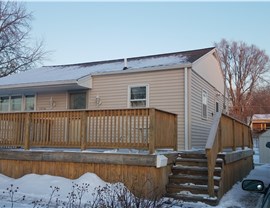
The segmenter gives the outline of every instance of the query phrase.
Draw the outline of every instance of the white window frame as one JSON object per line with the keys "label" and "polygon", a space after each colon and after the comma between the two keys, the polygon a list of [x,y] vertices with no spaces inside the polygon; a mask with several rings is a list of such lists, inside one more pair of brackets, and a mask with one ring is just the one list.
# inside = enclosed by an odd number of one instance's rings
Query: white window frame
{"label": "white window frame", "polygon": [[140,108],[148,108],[149,106],[149,84],[136,84],[132,85],[129,85],[128,88],[128,95],[127,104],[128,108],[136,108],[131,106],[131,102],[132,102],[130,98],[131,98],[131,88],[140,87],[146,87],[146,106],[142,107],[137,107]]}
{"label": "white window frame", "polygon": [[[0,97],[8,97],[8,110],[6,111],[0,111],[3,112],[22,112],[27,111],[26,108],[26,96],[34,96],[34,109],[33,111],[37,110],[36,109],[36,94],[26,94],[24,95],[20,94],[16,94],[14,95],[1,95]],[[19,110],[12,110],[12,102],[11,104],[12,97],[17,97],[15,96],[20,96],[21,98],[21,109]]]}
{"label": "white window frame", "polygon": [[[202,107],[201,105],[202,110],[201,108],[202,112],[201,110],[202,114],[201,112],[202,119],[206,119],[207,121],[208,117],[208,92],[206,90],[202,90]],[[205,110],[206,111],[204,115],[204,107],[204,105],[206,109]]]}

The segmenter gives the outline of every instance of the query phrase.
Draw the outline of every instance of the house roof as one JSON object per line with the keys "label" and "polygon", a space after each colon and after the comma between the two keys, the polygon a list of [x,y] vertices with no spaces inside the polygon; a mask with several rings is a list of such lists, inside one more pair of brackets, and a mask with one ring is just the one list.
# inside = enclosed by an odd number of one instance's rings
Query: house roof
{"label": "house roof", "polygon": [[[200,58],[214,49],[213,47],[201,49],[171,53],[146,56],[136,57],[131,58],[101,61],[84,63],[73,64],[52,66],[45,66],[11,75],[6,77],[0,78],[0,92],[7,89],[26,88],[47,86],[66,85],[79,85],[79,81],[84,78],[93,75],[108,73],[123,72],[127,72],[143,70],[152,70],[158,68],[168,68],[171,66],[179,66],[187,64],[191,64]],[[126,62],[126,67],[124,70],[125,64]]]}
{"label": "house roof", "polygon": [[252,122],[265,121],[270,122],[270,114],[254,114],[252,117]]}

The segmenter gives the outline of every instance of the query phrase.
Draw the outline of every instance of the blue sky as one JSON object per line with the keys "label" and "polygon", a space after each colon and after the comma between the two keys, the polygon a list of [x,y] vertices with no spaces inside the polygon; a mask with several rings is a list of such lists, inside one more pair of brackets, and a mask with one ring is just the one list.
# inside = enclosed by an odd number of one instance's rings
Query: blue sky
{"label": "blue sky", "polygon": [[51,1],[43,2],[31,1],[33,2],[26,2],[26,9],[33,12],[34,19],[32,23],[32,36],[36,39],[44,39],[45,43],[45,49],[52,52],[49,57],[49,60],[44,61],[43,65],[52,65],[87,62],[130,57],[173,52],[203,48],[213,46],[214,42],[218,42],[223,38],[228,40],[243,41],[249,44],[253,44],[264,50],[270,56],[270,2],[185,2],[181,1],[177,2],[95,2],[88,1],[80,2],[55,2]]}

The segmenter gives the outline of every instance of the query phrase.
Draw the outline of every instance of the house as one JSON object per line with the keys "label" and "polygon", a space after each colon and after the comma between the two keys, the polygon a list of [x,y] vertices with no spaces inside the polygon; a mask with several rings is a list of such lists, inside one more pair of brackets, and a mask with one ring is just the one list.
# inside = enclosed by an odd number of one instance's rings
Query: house
{"label": "house", "polygon": [[259,162],[262,163],[270,163],[270,159],[269,155],[270,153],[270,149],[266,147],[267,142],[270,142],[270,131],[269,129],[265,131],[259,136],[259,142],[258,140],[259,146],[258,144],[259,150]]}
{"label": "house", "polygon": [[270,114],[255,114],[252,116],[251,125],[251,129],[252,129],[254,133],[262,133],[267,130],[270,129]]}
{"label": "house", "polygon": [[[141,190],[145,190],[144,197],[148,197],[149,193],[164,194],[181,200],[202,201],[216,205],[221,197],[237,181],[242,179],[253,167],[251,134],[248,126],[223,113],[227,111],[225,97],[224,79],[215,47],[196,50],[113,60],[76,64],[42,67],[0,78],[0,173],[17,178],[29,173],[46,174],[75,178],[87,172],[94,172],[107,182],[122,182],[139,194]],[[156,151],[163,148],[176,151]],[[114,150],[105,151],[101,148],[110,148]],[[68,147],[69,151],[63,151],[62,147]],[[148,187],[140,187],[143,183]],[[48,147],[55,149],[48,151]]]}
{"label": "house", "polygon": [[203,49],[122,59],[75,64],[52,66],[46,66],[11,75],[0,79],[0,112],[6,112],[29,111],[51,111],[73,109],[88,109],[92,110],[99,109],[130,108],[152,107],[177,114],[178,129],[177,150],[196,148],[204,148],[206,143],[213,117],[217,112],[225,110],[223,107],[225,103],[224,98],[224,79],[217,54],[215,48],[205,48]]}

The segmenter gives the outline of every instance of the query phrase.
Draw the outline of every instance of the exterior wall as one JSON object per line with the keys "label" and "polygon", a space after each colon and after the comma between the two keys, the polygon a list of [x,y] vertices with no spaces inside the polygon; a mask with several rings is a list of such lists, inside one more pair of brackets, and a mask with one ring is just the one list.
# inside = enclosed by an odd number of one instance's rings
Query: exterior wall
{"label": "exterior wall", "polygon": [[[128,86],[131,85],[144,84],[148,84],[149,88],[149,107],[153,107],[170,112],[178,114],[178,149],[183,149],[184,147],[184,76],[184,70],[180,69],[176,70],[170,70],[150,72],[134,73],[111,75],[93,76],[93,88],[90,92],[89,98],[89,109],[94,109],[101,108],[99,109],[120,108],[128,108]],[[96,105],[96,96],[100,96],[99,97],[102,103],[98,108]]]}
{"label": "exterior wall", "polygon": [[270,149],[266,147],[266,143],[269,142],[270,142],[270,130],[267,130],[266,132],[259,136],[259,149],[260,159],[260,163],[270,163]]}
{"label": "exterior wall", "polygon": [[122,154],[96,153],[66,152],[56,152],[40,151],[36,152],[28,151],[16,151],[8,150],[0,152],[0,173],[13,178],[19,178],[27,174],[35,173],[36,174],[46,174],[74,179],[79,177],[88,172],[97,174],[102,180],[111,183],[122,182],[136,195],[139,197],[146,197],[151,199],[155,199],[165,194],[168,181],[168,177],[171,173],[171,167],[173,162],[177,155],[166,155],[168,158],[168,163],[165,167],[156,168],[156,155]]}
{"label": "exterior wall", "polygon": [[53,93],[41,93],[37,94],[36,99],[36,109],[39,110],[66,110],[67,108],[67,92],[55,92]]}
{"label": "exterior wall", "polygon": [[[213,120],[214,115],[216,112],[216,100],[219,104],[219,111],[221,111],[223,107],[223,98],[222,94],[218,92],[215,88],[206,81],[197,73],[193,70],[191,70],[190,77],[190,89],[189,93],[190,99],[190,137],[190,148],[205,148],[205,146],[209,133]],[[203,90],[207,92],[208,96],[208,104],[207,119],[202,117],[202,92]]]}
{"label": "exterior wall", "polygon": [[214,54],[216,53],[209,54],[204,56],[193,64],[193,68],[195,72],[197,72],[200,76],[206,80],[208,80],[210,84],[216,88],[217,90],[223,94],[224,94],[224,81],[222,71],[219,63],[215,55]]}

